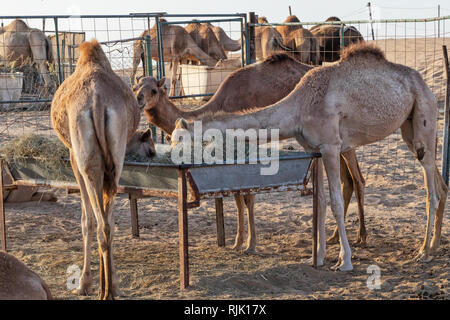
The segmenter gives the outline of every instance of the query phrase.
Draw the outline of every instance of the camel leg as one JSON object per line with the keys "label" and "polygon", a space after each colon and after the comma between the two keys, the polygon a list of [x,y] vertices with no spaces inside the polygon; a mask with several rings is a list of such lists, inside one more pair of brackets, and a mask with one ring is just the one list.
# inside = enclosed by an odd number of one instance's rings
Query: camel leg
{"label": "camel leg", "polygon": [[47,46],[46,39],[42,37],[42,35],[36,32],[31,31],[29,35],[30,48],[32,52],[33,60],[37,65],[40,73],[44,80],[45,88],[45,96],[49,91],[50,86],[51,88],[52,83],[49,70],[47,66]]}
{"label": "camel leg", "polygon": [[79,282],[79,286],[75,291],[76,294],[81,295],[89,295],[91,292],[91,288],[93,280],[91,272],[91,245],[94,232],[94,225],[92,208],[87,193],[84,180],[79,171],[76,163],[71,152],[70,159],[72,168],[76,179],[80,188],[82,209],[81,222],[83,240],[84,256],[83,268]]}
{"label": "camel leg", "polygon": [[361,245],[362,247],[366,246],[367,231],[366,231],[364,215],[364,207],[365,185],[365,180],[360,169],[357,159],[355,151],[351,150],[343,154],[348,172],[347,174],[350,175],[353,183],[353,187],[358,206],[358,211],[359,225],[356,243]]}
{"label": "camel leg", "polygon": [[[343,195],[344,203],[344,219],[345,219],[347,212],[353,193],[354,188],[353,181],[351,177],[350,173],[347,167],[347,164],[341,154],[340,161],[340,175]],[[339,242],[338,226],[336,226],[333,233],[331,237],[327,240],[328,244],[335,244]]]}
{"label": "camel leg", "polygon": [[245,204],[247,208],[248,224],[248,233],[247,246],[245,250],[243,251],[246,253],[253,253],[255,252],[256,244],[256,233],[254,215],[254,203],[255,195],[249,194],[248,194],[244,196]]}
{"label": "camel leg", "polygon": [[176,57],[173,61],[173,64],[171,72],[172,72],[172,80],[171,85],[170,96],[174,96],[176,93],[177,74],[177,73],[179,62],[179,61]]}
{"label": "camel leg", "polygon": [[131,85],[135,85],[135,78],[139,64],[142,58],[141,57],[143,53],[141,42],[143,40],[136,40],[139,42],[136,42],[133,46],[132,68],[132,70],[130,76],[130,81]]}
{"label": "camel leg", "polygon": [[234,196],[238,212],[237,227],[235,242],[232,248],[233,249],[240,249],[243,243],[244,239],[244,196],[243,196],[239,194],[234,194]]}
{"label": "camel leg", "polygon": [[323,145],[320,150],[321,153],[329,184],[329,188],[331,203],[331,208],[337,223],[340,241],[340,250],[338,262],[334,267],[334,269],[342,271],[348,271],[353,269],[351,261],[351,252],[346,233],[344,219],[344,203],[340,183],[340,145]]}
{"label": "camel leg", "polygon": [[[414,120],[408,120],[401,126],[402,135],[403,139],[412,153],[418,158],[423,168],[424,175],[427,193],[427,218],[426,233],[423,244],[414,260],[426,262],[431,260],[431,254],[435,252],[439,246],[444,209],[448,190],[435,164],[435,129],[430,132],[426,132],[424,126],[420,126],[423,121],[416,121],[426,117],[426,115],[422,115],[416,110],[413,116]],[[433,240],[431,237],[434,232]],[[434,230],[431,229],[434,224]]]}

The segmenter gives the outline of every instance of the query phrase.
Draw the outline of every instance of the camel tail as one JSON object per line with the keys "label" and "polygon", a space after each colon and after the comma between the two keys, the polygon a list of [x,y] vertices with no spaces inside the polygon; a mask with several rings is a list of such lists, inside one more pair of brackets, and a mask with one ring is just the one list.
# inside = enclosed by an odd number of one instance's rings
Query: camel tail
{"label": "camel tail", "polygon": [[107,139],[106,135],[106,131],[107,121],[105,113],[105,109],[101,107],[101,103],[99,95],[95,95],[94,100],[92,118],[94,126],[94,129],[101,152],[104,165],[103,197],[104,204],[108,203],[114,196],[117,192],[118,187],[116,181],[116,167]]}

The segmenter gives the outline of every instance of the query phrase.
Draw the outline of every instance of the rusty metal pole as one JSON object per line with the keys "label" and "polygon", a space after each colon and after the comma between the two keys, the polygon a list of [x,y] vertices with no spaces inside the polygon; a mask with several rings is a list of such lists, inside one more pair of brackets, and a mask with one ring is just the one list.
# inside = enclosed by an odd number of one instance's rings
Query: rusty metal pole
{"label": "rusty metal pole", "polygon": [[255,12],[249,12],[249,40],[250,46],[249,44],[250,56],[250,63],[255,63],[256,61],[256,56],[255,37],[255,29],[254,25],[257,21],[256,20]]}
{"label": "rusty metal pole", "polygon": [[186,289],[189,285],[189,265],[188,242],[188,219],[187,214],[188,210],[187,203],[187,193],[186,172],[185,168],[178,171],[178,215],[179,237],[179,247],[180,269],[180,289]]}
{"label": "rusty metal pole", "polygon": [[225,245],[225,230],[224,226],[223,205],[223,198],[215,198],[216,221],[217,235],[217,242],[219,247],[224,247]]}
{"label": "rusty metal pole", "polygon": [[3,194],[4,189],[3,186],[3,161],[4,160],[0,159],[0,226],[1,232],[2,238],[1,236],[2,251],[6,251],[6,224],[4,207]]}
{"label": "rusty metal pole", "polygon": [[446,82],[445,96],[444,119],[444,138],[442,152],[442,158],[441,173],[444,180],[447,186],[449,185],[450,154],[450,148],[449,144],[450,140],[449,138],[450,128],[450,72],[447,49],[445,45],[442,46],[443,51],[444,67],[444,71]]}
{"label": "rusty metal pole", "polygon": [[313,248],[313,267],[316,268],[317,266],[317,258],[318,236],[318,158],[315,158],[314,161],[312,171],[313,193],[313,215],[312,220],[313,228],[312,226],[313,235],[313,239],[312,244]]}
{"label": "rusty metal pole", "polygon": [[130,194],[129,193],[130,209],[131,227],[132,233],[132,237],[134,238],[138,238],[140,237],[139,233],[138,210],[137,202],[137,198]]}

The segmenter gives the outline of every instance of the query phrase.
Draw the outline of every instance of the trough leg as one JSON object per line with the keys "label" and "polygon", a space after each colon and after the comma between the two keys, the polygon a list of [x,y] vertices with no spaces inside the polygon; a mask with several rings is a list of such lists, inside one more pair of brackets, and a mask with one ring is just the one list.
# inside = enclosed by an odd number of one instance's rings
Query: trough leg
{"label": "trough leg", "polygon": [[0,160],[0,225],[2,238],[1,239],[2,247],[2,251],[6,251],[6,224],[4,207],[3,196],[3,160]]}
{"label": "trough leg", "polygon": [[217,242],[219,247],[224,247],[225,245],[225,232],[224,225],[223,204],[223,198],[216,198],[215,201],[216,218],[217,236]]}
{"label": "trough leg", "polygon": [[186,170],[178,170],[178,211],[179,233],[179,244],[180,266],[180,289],[186,289],[189,285],[189,266],[188,243],[188,236],[187,197]]}
{"label": "trough leg", "polygon": [[129,193],[130,209],[131,223],[132,237],[135,238],[139,238],[139,230],[138,213],[137,198],[136,198],[130,194]]}

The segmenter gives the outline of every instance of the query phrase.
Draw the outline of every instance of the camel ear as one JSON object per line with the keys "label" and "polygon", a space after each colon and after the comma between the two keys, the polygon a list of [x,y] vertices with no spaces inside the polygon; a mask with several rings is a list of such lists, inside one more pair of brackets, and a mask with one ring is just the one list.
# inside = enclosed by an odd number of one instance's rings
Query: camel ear
{"label": "camel ear", "polygon": [[175,129],[181,129],[179,128],[187,129],[188,127],[186,120],[182,118],[178,118],[175,123]]}
{"label": "camel ear", "polygon": [[162,87],[165,83],[166,78],[164,77],[160,79],[157,84],[159,86],[157,87]]}
{"label": "camel ear", "polygon": [[149,128],[145,130],[142,134],[140,138],[141,142],[143,142],[148,141],[151,137],[151,132],[150,128]]}
{"label": "camel ear", "polygon": [[136,76],[135,79],[135,83],[139,83],[140,79],[144,76]]}

